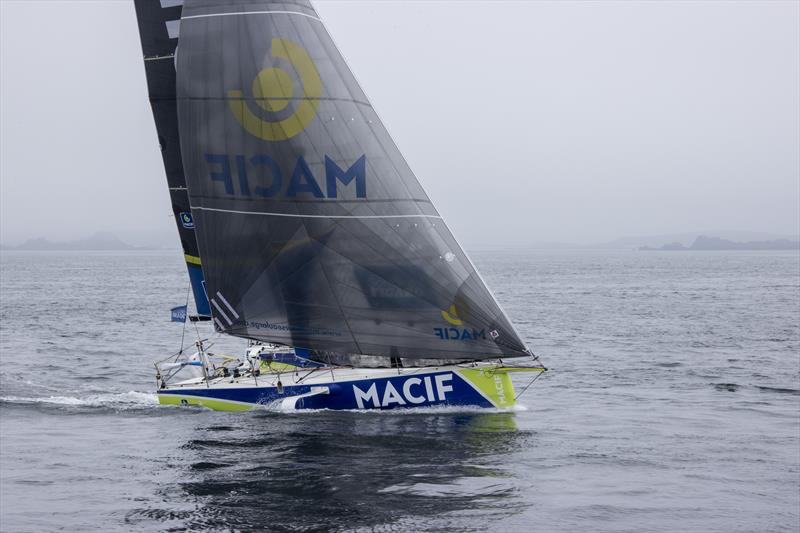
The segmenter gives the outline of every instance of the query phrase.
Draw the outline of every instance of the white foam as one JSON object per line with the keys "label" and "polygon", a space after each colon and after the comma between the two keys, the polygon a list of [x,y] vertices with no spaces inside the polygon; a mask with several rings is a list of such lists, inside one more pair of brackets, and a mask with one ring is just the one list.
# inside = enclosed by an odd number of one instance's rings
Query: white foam
{"label": "white foam", "polygon": [[105,407],[128,409],[153,406],[159,404],[157,394],[135,391],[130,391],[123,393],[112,393],[92,394],[85,397],[60,396],[36,397],[5,396],[0,397],[1,402],[28,404],[46,404],[70,406]]}

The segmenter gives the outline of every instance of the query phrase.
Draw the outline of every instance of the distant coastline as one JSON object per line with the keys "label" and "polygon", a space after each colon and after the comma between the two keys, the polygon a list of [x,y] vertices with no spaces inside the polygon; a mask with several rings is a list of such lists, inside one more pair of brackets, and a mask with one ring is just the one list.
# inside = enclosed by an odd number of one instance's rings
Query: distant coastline
{"label": "distant coastline", "polygon": [[638,249],[642,251],[711,251],[734,250],[749,250],[753,251],[762,250],[800,250],[800,241],[785,239],[780,239],[757,241],[738,242],[717,237],[712,237],[701,235],[696,238],[692,244],[688,247],[678,242],[669,243],[658,247],[643,246]]}
{"label": "distant coastline", "polygon": [[[468,251],[485,251],[510,249],[547,250],[582,250],[673,251],[744,250],[800,250],[800,235],[776,234],[742,231],[709,231],[705,232],[623,237],[606,242],[592,243],[558,242],[550,241],[521,244],[499,243],[464,243]],[[147,235],[133,233],[125,236],[133,240],[133,245],[110,232],[98,232],[86,238],[64,241],[52,240],[46,237],[30,238],[21,243],[11,245],[0,243],[0,251],[119,251],[180,250],[180,242],[172,233]]]}
{"label": "distant coastline", "polygon": [[87,238],[71,241],[52,241],[42,238],[29,239],[21,244],[16,246],[2,246],[2,250],[35,251],[111,251],[134,250],[148,250],[153,248],[147,247],[141,247],[133,246],[123,241],[111,233],[103,232],[98,232]]}

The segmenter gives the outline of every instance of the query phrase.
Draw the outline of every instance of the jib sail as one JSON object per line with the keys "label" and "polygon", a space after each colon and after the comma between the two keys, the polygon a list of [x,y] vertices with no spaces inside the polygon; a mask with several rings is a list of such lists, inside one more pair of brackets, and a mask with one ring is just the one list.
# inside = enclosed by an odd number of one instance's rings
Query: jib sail
{"label": "jib sail", "polygon": [[218,329],[234,335],[334,353],[426,359],[484,359],[528,354],[524,344],[461,248],[403,158],[353,76],[309,1],[199,0],[186,2],[183,10],[177,66],[178,113],[183,160],[212,312]]}
{"label": "jib sail", "polygon": [[168,183],[173,211],[183,249],[198,315],[207,317],[211,315],[210,306],[203,284],[203,272],[197,246],[193,214],[190,208],[181,158],[175,92],[176,77],[174,57],[178,40],[178,32],[183,0],[136,0],[135,4],[144,59],[149,95]]}

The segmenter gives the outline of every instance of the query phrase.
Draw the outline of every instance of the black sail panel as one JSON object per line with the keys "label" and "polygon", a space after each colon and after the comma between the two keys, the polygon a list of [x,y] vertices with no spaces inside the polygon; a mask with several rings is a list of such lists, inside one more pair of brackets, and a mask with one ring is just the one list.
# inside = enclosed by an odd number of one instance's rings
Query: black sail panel
{"label": "black sail panel", "polygon": [[177,67],[178,111],[183,159],[209,295],[217,328],[230,334],[327,352],[433,359],[483,359],[527,354],[524,344],[429,199],[357,83],[311,5],[303,1],[198,1],[187,1],[183,11]]}
{"label": "black sail panel", "polygon": [[194,219],[191,211],[181,158],[177,113],[176,90],[176,75],[174,57],[178,41],[180,20],[183,0],[135,0],[135,4],[142,47],[149,95],[169,188],[172,207],[182,246],[198,315],[209,317],[211,313],[203,284],[203,273],[195,235]]}

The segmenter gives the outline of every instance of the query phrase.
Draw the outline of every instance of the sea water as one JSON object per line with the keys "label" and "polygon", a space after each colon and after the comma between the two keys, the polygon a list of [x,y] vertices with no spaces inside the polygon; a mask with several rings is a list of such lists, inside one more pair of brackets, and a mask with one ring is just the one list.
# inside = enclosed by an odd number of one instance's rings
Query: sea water
{"label": "sea water", "polygon": [[[186,302],[187,281],[181,255],[175,252],[3,252],[0,262],[0,530],[5,532],[48,531],[536,531],[727,532],[798,531],[800,522],[800,259],[796,252],[582,252],[493,251],[472,253],[473,259],[526,340],[550,369],[520,400],[523,407],[513,412],[486,412],[454,409],[383,413],[332,412],[286,413],[263,410],[236,414],[157,405],[153,362],[179,350],[183,325],[169,322],[169,308]],[[242,354],[242,341],[221,339],[212,350]],[[206,324],[201,332],[188,327],[185,342],[210,334]],[[529,376],[514,376],[519,391]]]}

